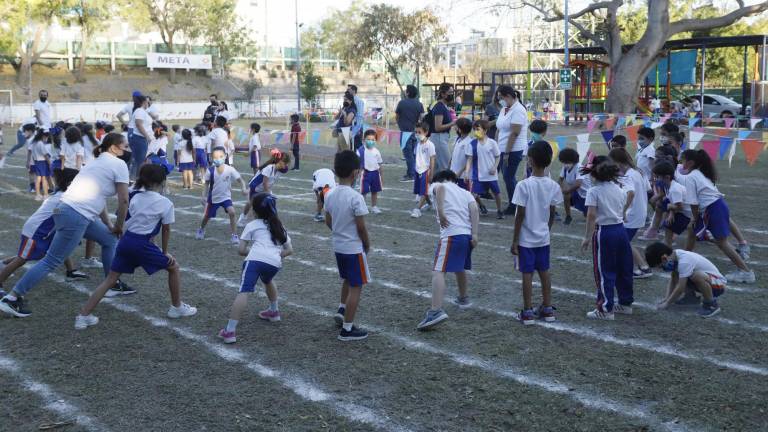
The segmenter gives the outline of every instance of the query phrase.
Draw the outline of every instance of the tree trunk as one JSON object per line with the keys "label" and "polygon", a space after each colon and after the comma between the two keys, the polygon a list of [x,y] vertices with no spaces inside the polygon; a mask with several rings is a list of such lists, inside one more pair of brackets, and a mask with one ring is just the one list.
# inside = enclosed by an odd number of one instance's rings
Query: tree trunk
{"label": "tree trunk", "polygon": [[76,73],[76,82],[86,82],[85,73],[86,53],[89,40],[88,33],[83,31],[81,34],[81,38],[80,57],[78,67]]}
{"label": "tree trunk", "polygon": [[[171,83],[174,84],[176,83],[176,70],[175,68],[171,68],[169,72],[169,78]],[[172,39],[169,39],[169,41],[167,45],[169,49],[169,53],[174,53],[174,47]]]}
{"label": "tree trunk", "polygon": [[16,70],[16,84],[23,89],[25,95],[29,95],[31,90],[30,74],[31,70],[31,66],[30,59],[28,55],[22,55],[19,67]]}

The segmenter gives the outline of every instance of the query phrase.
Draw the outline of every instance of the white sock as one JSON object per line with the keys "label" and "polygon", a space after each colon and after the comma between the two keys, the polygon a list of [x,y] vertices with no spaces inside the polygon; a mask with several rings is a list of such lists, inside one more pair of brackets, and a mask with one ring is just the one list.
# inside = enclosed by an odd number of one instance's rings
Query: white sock
{"label": "white sock", "polygon": [[226,331],[229,332],[234,332],[236,329],[238,322],[238,320],[235,320],[229,319],[226,326]]}
{"label": "white sock", "polygon": [[273,302],[270,302],[269,309],[271,311],[278,311],[278,302],[277,300]]}
{"label": "white sock", "polygon": [[342,328],[346,331],[351,331],[353,326],[353,323],[351,322],[344,322]]}
{"label": "white sock", "polygon": [[346,305],[343,303],[339,303],[339,306],[337,307],[342,308],[346,308]]}

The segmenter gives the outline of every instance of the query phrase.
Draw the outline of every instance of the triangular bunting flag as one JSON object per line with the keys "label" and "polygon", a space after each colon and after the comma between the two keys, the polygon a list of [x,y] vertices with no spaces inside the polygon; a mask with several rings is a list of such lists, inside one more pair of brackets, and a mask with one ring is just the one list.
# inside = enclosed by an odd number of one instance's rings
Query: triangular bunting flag
{"label": "triangular bunting flag", "polygon": [[351,144],[350,143],[350,132],[351,128],[349,127],[342,127],[341,130],[343,137],[347,145]]}
{"label": "triangular bunting flag", "polygon": [[636,118],[636,114],[631,114],[626,117],[625,123],[627,126],[631,126],[634,122]]}
{"label": "triangular bunting flag", "polygon": [[604,125],[605,129],[613,129],[614,126],[616,122],[616,118],[607,118],[606,120],[605,118]]}
{"label": "triangular bunting flag", "polygon": [[580,163],[584,161],[590,148],[589,134],[581,134],[577,135],[577,151],[580,157]]}
{"label": "triangular bunting flag", "polygon": [[689,140],[689,144],[688,148],[692,150],[696,148],[703,137],[704,133],[699,131],[693,130],[688,133],[690,133]]}
{"label": "triangular bunting flag", "polygon": [[[709,118],[713,118],[717,116],[719,114],[715,112],[712,112],[708,114],[708,115]],[[695,113],[693,113],[691,114],[695,115]]]}
{"label": "triangular bunting flag", "polygon": [[316,130],[312,130],[311,139],[311,144],[314,145],[319,145],[319,143],[321,132],[319,129],[314,129]]}
{"label": "triangular bunting flag", "polygon": [[385,129],[377,126],[376,128],[375,126],[376,140],[377,142],[381,142],[382,138],[385,134],[386,133]]}
{"label": "triangular bunting flag", "polygon": [[559,152],[558,145],[551,141],[548,141],[548,142],[552,149],[553,153],[553,158],[557,157],[557,155]]}
{"label": "triangular bunting flag", "polygon": [[[388,130],[386,136],[387,134],[387,144],[390,145],[397,141],[401,134],[399,131],[392,130]],[[401,144],[404,148],[404,143],[406,142],[401,142]]]}
{"label": "triangular bunting flag", "polygon": [[598,121],[597,119],[593,118],[587,122],[587,132],[590,133],[591,133],[595,126]]}
{"label": "triangular bunting flag", "polygon": [[654,122],[650,124],[650,128],[652,129],[656,129],[662,126],[663,124],[663,122]]}
{"label": "triangular bunting flag", "polygon": [[723,137],[723,136],[727,136],[729,133],[730,132],[726,129],[720,128],[714,130],[715,135]]}
{"label": "triangular bunting flag", "polygon": [[640,125],[635,125],[626,128],[627,137],[631,142],[636,143],[638,138],[638,130],[640,129]]}
{"label": "triangular bunting flag", "polygon": [[763,143],[759,141],[752,139],[747,139],[741,141],[742,148],[744,152],[747,163],[751,166],[756,163],[759,155],[763,148]]}
{"label": "triangular bunting flag", "polygon": [[402,151],[405,147],[408,141],[413,134],[413,132],[407,132],[403,131],[405,132],[401,132],[400,141],[400,148]]}
{"label": "triangular bunting flag", "polygon": [[751,131],[741,130],[739,131],[738,132],[738,139],[741,140],[748,138],[751,133]]}
{"label": "triangular bunting flag", "polygon": [[703,150],[705,150],[712,160],[716,160],[718,155],[719,146],[720,144],[719,140],[702,140],[700,144]]}
{"label": "triangular bunting flag", "polygon": [[730,151],[728,156],[729,168],[732,166],[732,160],[735,154],[737,145],[735,143],[731,146]]}
{"label": "triangular bunting flag", "polygon": [[729,137],[721,137],[720,139],[719,150],[719,159],[723,159],[726,153],[733,143],[733,138]]}
{"label": "triangular bunting flag", "polygon": [[756,125],[762,121],[764,119],[756,118],[751,118],[750,121],[750,129],[754,129]]}
{"label": "triangular bunting flag", "polygon": [[281,131],[277,131],[274,135],[275,136],[274,140],[274,144],[279,144],[282,139],[284,135],[285,134]]}
{"label": "triangular bunting flag", "polygon": [[306,134],[307,136],[307,131],[302,131],[299,133],[298,140],[299,144],[305,144]]}
{"label": "triangular bunting flag", "polygon": [[566,146],[567,137],[565,136],[557,136],[556,138],[555,136],[556,143],[557,141],[558,150],[561,150],[565,148]]}
{"label": "triangular bunting flag", "polygon": [[698,118],[690,118],[689,121],[689,128],[692,128],[697,124],[700,119]]}
{"label": "triangular bunting flag", "polygon": [[616,128],[619,129],[625,125],[626,121],[625,117],[621,116],[617,118]]}
{"label": "triangular bunting flag", "polygon": [[612,140],[614,135],[614,131],[612,130],[605,130],[607,131],[602,131],[601,134],[606,144],[607,147],[608,145],[608,143]]}

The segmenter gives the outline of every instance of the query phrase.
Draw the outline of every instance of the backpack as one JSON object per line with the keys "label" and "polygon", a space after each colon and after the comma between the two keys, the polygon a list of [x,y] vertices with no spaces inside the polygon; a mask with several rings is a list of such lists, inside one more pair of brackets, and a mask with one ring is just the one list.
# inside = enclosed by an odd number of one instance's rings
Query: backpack
{"label": "backpack", "polygon": [[435,125],[434,123],[435,119],[432,110],[439,102],[436,102],[436,103],[429,107],[426,111],[426,113],[421,121],[429,125],[429,130],[427,136],[431,136],[432,131],[435,130]]}

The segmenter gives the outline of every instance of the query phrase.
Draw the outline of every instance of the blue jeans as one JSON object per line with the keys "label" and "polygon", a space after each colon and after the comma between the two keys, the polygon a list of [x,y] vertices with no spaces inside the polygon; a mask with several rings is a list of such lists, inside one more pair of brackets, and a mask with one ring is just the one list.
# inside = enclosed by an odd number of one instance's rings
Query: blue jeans
{"label": "blue jeans", "polygon": [[415,136],[411,135],[402,150],[403,155],[405,159],[406,165],[406,176],[410,178],[415,178],[415,150],[414,146]]}
{"label": "blue jeans", "polygon": [[[522,160],[523,150],[506,153],[507,157],[507,163],[503,167],[503,176],[506,188],[508,199],[508,203],[511,205],[516,183],[516,173]],[[504,155],[502,153],[502,161]]]}
{"label": "blue jeans", "polygon": [[133,179],[137,178],[139,168],[144,162],[146,158],[148,149],[148,144],[146,138],[139,133],[129,134],[129,144],[132,154],[132,162],[130,167],[130,175]]}
{"label": "blue jeans", "polygon": [[26,143],[26,138],[23,133],[23,132],[17,130],[16,136],[17,138],[17,144],[9,150],[9,155],[13,154],[17,150],[23,147]]}
{"label": "blue jeans", "polygon": [[55,235],[45,257],[33,266],[17,283],[13,290],[18,296],[24,296],[47,275],[61,265],[66,258],[75,250],[83,238],[97,242],[101,247],[101,257],[105,276],[109,273],[117,244],[117,239],[100,219],[90,220],[84,217],[71,207],[62,203],[54,211]]}

